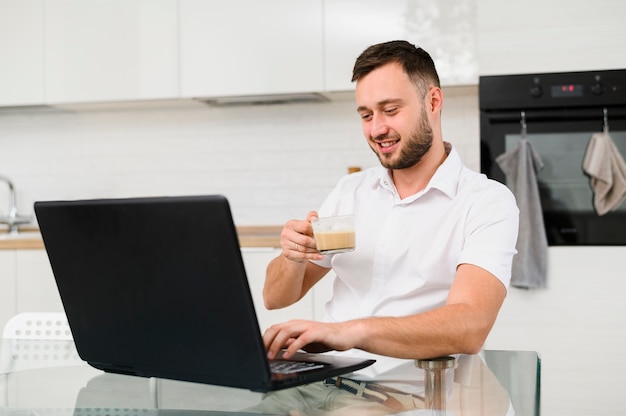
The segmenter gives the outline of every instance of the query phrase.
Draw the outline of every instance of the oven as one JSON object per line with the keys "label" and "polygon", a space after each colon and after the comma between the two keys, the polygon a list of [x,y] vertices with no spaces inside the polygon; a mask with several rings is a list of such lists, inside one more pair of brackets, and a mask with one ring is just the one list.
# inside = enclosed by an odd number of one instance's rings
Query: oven
{"label": "oven", "polygon": [[[524,137],[543,161],[543,167],[537,174],[543,220],[549,245],[626,245],[626,202],[615,202],[609,213],[599,214],[593,202],[594,192],[588,175],[582,167],[593,134],[607,132],[615,146],[613,156],[626,158],[626,70],[603,70],[584,72],[483,76],[479,80],[480,131],[481,139],[481,170],[488,176],[507,185],[507,178],[496,161],[498,156],[515,148]],[[625,184],[616,180],[614,189]]]}

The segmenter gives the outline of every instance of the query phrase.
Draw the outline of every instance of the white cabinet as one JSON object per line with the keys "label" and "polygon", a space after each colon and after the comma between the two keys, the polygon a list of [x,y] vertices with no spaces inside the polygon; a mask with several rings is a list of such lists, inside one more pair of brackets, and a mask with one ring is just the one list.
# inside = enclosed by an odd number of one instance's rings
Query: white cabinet
{"label": "white cabinet", "polygon": [[42,249],[35,250],[16,250],[16,256],[17,272],[16,276],[17,298],[17,313],[26,312],[59,312],[64,311],[46,251]]}
{"label": "white cabinet", "polygon": [[44,100],[44,49],[43,26],[43,0],[0,0],[0,106],[11,106],[41,104]]}
{"label": "white cabinet", "polygon": [[[52,312],[63,311],[63,307],[49,261],[45,249],[35,250],[0,250],[0,332],[7,320],[19,312]],[[242,248],[242,254],[251,292],[261,329],[264,330],[272,324],[293,319],[320,319],[323,304],[328,296],[328,288],[315,288],[318,292],[312,291],[296,304],[283,309],[268,311],[263,304],[262,293],[267,265],[272,259],[280,254],[280,249],[268,248],[256,248]],[[316,306],[316,296],[321,304]]]}
{"label": "white cabinet", "polygon": [[281,249],[265,248],[242,248],[242,254],[251,292],[260,326],[262,332],[272,324],[287,321],[293,319],[312,319],[314,307],[313,292],[308,294],[296,304],[286,308],[275,310],[267,310],[264,306],[262,294],[265,279],[266,269],[270,261],[281,253]]}
{"label": "white cabinet", "polygon": [[331,298],[334,273],[331,272],[315,285],[306,296],[295,304],[283,309],[273,310],[268,310],[264,307],[262,295],[267,266],[271,260],[280,255],[282,249],[274,248],[242,248],[242,253],[252,295],[260,326],[262,331],[268,328],[271,324],[283,322],[294,319],[324,320],[324,310],[326,302]]}
{"label": "white cabinet", "polygon": [[566,0],[510,2],[498,0],[478,0],[478,41],[479,69],[481,75],[489,75],[577,71],[626,68],[626,26],[623,21],[626,14],[626,3],[622,0],[599,0],[591,3]]}
{"label": "white cabinet", "polygon": [[16,250],[0,250],[0,336],[7,321],[16,314]]}
{"label": "white cabinet", "polygon": [[0,251],[0,332],[8,320],[17,313],[26,312],[61,312],[63,308],[46,252],[42,249],[22,249],[18,250],[8,249]]}
{"label": "white cabinet", "polygon": [[215,97],[226,96],[293,93],[319,91],[323,90],[322,0],[297,1],[289,0],[231,0],[227,2],[211,0],[180,0],[180,19],[181,97]]}
{"label": "white cabinet", "polygon": [[477,57],[475,39],[475,0],[448,0],[444,1],[404,0],[385,2],[378,0],[325,0],[324,7],[325,35],[325,63],[326,91],[352,90],[354,86],[350,81],[355,60],[364,49],[372,44],[394,40],[406,40],[426,50],[433,57],[443,85],[465,85],[477,83]]}
{"label": "white cabinet", "polygon": [[178,97],[178,49],[177,0],[45,0],[45,67],[46,102],[51,104],[81,102],[174,98]]}

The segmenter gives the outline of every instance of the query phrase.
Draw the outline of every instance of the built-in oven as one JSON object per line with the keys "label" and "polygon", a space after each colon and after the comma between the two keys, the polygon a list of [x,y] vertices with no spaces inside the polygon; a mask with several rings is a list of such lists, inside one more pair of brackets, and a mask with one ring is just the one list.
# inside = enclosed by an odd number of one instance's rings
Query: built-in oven
{"label": "built-in oven", "polygon": [[[481,150],[481,170],[490,177],[507,184],[507,178],[496,161],[498,156],[515,148],[524,137],[543,161],[543,168],[536,173],[545,229],[549,245],[626,245],[626,202],[616,203],[608,213],[599,214],[593,201],[594,193],[589,174],[583,169],[583,161],[587,154],[592,136],[605,131],[615,145],[613,154],[617,163],[626,156],[626,70],[604,70],[600,71],[492,76],[480,76],[479,89]],[[615,176],[616,193],[625,185],[626,177],[621,177],[615,166],[605,165]]]}

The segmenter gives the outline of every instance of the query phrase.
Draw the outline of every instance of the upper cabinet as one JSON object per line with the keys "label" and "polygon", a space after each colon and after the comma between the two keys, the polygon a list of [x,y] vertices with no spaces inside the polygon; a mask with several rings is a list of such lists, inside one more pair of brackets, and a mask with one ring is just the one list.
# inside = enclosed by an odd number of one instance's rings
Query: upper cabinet
{"label": "upper cabinet", "polygon": [[42,104],[44,100],[44,53],[43,30],[43,0],[0,0],[0,106],[12,106]]}
{"label": "upper cabinet", "polygon": [[377,0],[325,0],[324,6],[325,20],[325,63],[326,91],[352,90],[354,86],[350,81],[355,58],[367,47],[376,43],[393,40],[406,40],[428,51],[435,62],[443,85],[461,85],[476,84],[478,79],[475,27],[476,0],[450,0],[437,2],[429,0],[400,0],[389,2]]}
{"label": "upper cabinet", "polygon": [[45,0],[45,102],[50,104],[80,102],[156,99],[178,97],[178,37],[177,0]]}
{"label": "upper cabinet", "polygon": [[513,2],[497,0],[478,0],[477,19],[478,24],[479,68],[481,75],[580,71],[604,69],[615,69],[626,68],[626,25],[624,21],[626,14],[626,3],[622,0],[598,0],[591,3],[566,0],[554,0],[550,1],[534,0]]}
{"label": "upper cabinet", "polygon": [[625,68],[626,62],[626,26],[622,21],[626,13],[626,3],[622,0],[599,0],[592,5],[566,0],[515,2],[495,0],[304,0],[229,0],[0,0],[0,106],[7,106],[185,98],[197,98],[342,91],[355,89],[350,80],[355,59],[368,45],[396,39],[405,39],[425,49],[434,59],[444,86],[477,84],[479,75]]}
{"label": "upper cabinet", "polygon": [[181,97],[209,97],[310,92],[323,90],[323,31],[322,0],[295,1],[291,0],[231,0],[227,1],[205,0],[180,0],[180,51]]}

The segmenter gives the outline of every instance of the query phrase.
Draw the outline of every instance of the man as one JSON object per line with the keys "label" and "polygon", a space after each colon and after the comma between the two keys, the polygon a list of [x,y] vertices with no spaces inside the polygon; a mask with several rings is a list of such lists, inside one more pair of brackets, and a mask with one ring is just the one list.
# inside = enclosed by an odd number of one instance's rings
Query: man
{"label": "man", "polygon": [[[336,276],[332,298],[326,305],[327,322],[296,320],[271,326],[263,336],[270,360],[284,347],[288,356],[299,349],[312,351],[333,350],[345,354],[375,358],[377,364],[347,376],[354,380],[371,380],[407,395],[398,397],[404,408],[412,408],[411,394],[420,394],[421,375],[413,360],[461,353],[478,354],[494,322],[507,292],[517,236],[518,212],[513,195],[506,187],[464,167],[456,150],[443,140],[441,128],[442,93],[434,64],[427,52],[404,41],[394,41],[368,47],[356,60],[352,80],[356,82],[356,102],[365,137],[382,165],[343,177],[317,212],[310,212],[305,220],[292,220],[286,223],[281,234],[282,254],[269,264],[263,293],[266,307],[270,309],[285,307],[297,301],[332,270]],[[317,252],[311,226],[313,217],[355,214],[357,246],[354,252],[323,256]],[[344,406],[366,406],[367,399],[349,398],[350,392],[335,393],[333,404],[319,402],[299,407],[303,409],[332,409]],[[299,390],[318,389],[318,396],[324,387],[309,385]],[[308,393],[301,393],[299,400],[307,400]]]}

